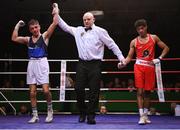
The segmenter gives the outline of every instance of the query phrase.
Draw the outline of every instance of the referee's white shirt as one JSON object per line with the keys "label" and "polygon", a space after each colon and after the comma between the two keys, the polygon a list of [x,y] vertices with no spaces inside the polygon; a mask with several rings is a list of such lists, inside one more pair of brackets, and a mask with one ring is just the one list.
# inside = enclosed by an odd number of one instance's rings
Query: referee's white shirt
{"label": "referee's white shirt", "polygon": [[120,62],[124,57],[121,51],[112,38],[111,38],[106,30],[93,24],[92,29],[86,32],[84,27],[80,26],[76,27],[69,26],[59,15],[59,20],[58,24],[64,31],[69,33],[73,35],[75,38],[76,43],[78,51],[79,57],[80,59],[85,60],[102,60],[104,55],[104,45],[106,45],[109,49],[113,51],[113,52],[118,58]]}

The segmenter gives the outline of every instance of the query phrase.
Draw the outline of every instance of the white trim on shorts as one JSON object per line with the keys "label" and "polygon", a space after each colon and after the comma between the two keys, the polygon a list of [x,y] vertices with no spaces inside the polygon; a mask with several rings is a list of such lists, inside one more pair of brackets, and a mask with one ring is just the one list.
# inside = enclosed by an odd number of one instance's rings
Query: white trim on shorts
{"label": "white trim on shorts", "polygon": [[138,59],[137,58],[135,64],[147,66],[154,67],[154,64],[151,63],[153,62],[144,60]]}

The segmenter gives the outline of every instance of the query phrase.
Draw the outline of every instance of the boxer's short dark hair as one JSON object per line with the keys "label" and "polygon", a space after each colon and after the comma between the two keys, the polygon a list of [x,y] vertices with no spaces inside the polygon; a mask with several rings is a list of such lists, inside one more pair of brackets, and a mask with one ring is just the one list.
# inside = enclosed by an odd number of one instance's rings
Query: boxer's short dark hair
{"label": "boxer's short dark hair", "polygon": [[147,26],[147,23],[145,19],[139,19],[137,20],[136,20],[134,24],[135,28],[139,27],[140,26],[145,26],[143,27]]}
{"label": "boxer's short dark hair", "polygon": [[36,19],[32,19],[28,22],[28,26],[32,25],[39,24],[39,21]]}

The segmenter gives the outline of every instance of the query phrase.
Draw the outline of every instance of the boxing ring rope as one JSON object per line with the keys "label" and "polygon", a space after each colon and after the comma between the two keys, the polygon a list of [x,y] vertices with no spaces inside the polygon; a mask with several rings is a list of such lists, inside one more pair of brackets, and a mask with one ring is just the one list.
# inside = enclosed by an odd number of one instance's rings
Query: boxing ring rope
{"label": "boxing ring rope", "polygon": [[[134,103],[138,102],[135,100],[99,100],[100,103],[116,103],[123,102]],[[64,102],[71,103],[75,103],[78,101],[74,100],[64,100],[66,101],[53,100],[54,103]],[[27,101],[16,101],[12,100],[14,101],[10,101],[8,102],[15,103],[23,103],[21,102],[26,103],[30,103],[30,101],[25,100]],[[175,101],[177,100],[169,100],[165,102],[168,103],[172,103],[173,102],[180,103],[180,101],[179,100]],[[40,103],[46,103],[46,101],[44,100],[40,100],[36,102]],[[157,103],[160,101],[158,100],[151,100],[151,102]],[[5,101],[1,101],[1,103],[8,103]],[[88,102],[88,100],[85,100],[85,102]],[[15,114],[16,116],[16,113]]]}
{"label": "boxing ring rope", "polygon": [[[123,71],[119,72],[115,71],[105,71],[101,73],[104,74],[132,74],[135,72],[133,71]],[[23,75],[27,73],[28,72],[0,72],[0,74],[8,74],[6,75],[13,74],[11,75],[22,74]],[[171,74],[169,73],[179,74],[180,72],[180,71],[162,71],[163,74]],[[61,74],[61,72],[51,72],[48,74]],[[76,74],[76,72],[66,72],[66,74]]]}
{"label": "boxing ring rope", "polygon": [[[0,101],[0,103],[7,103],[11,106],[14,111],[15,116],[16,114],[16,110],[14,106],[10,103],[20,103],[24,102],[28,103],[31,101],[22,101],[24,100],[18,101],[16,100],[10,101],[6,98],[4,94],[0,91],[0,93],[5,100],[6,101]],[[100,88],[101,91],[122,91],[137,90],[134,88],[135,89],[130,88]],[[114,103],[125,102],[134,103],[137,101],[135,100],[99,100],[99,102],[106,103],[110,103],[108,102]],[[132,74],[135,72],[131,71],[103,71],[102,74]],[[28,88],[0,88],[0,90],[4,91],[5,90],[10,90],[27,91],[30,89]],[[2,61],[8,61],[20,62],[29,61],[28,59],[0,59],[0,63]],[[12,75],[21,74],[23,75],[27,73],[25,72],[0,72],[1,75]],[[47,61],[52,62],[60,62],[64,61],[69,62],[75,62],[79,61],[75,59],[74,60],[70,59],[62,60],[52,59]],[[163,58],[162,61],[179,61],[180,59],[180,58]],[[180,72],[180,70],[176,70],[178,71],[162,71],[163,74],[168,74],[172,73],[175,74],[179,74]],[[52,102],[76,102],[76,100],[67,100],[63,101],[57,100],[52,100]],[[104,59],[101,61],[108,62],[114,62],[114,61],[118,62],[118,60],[116,59]],[[168,103],[175,102],[180,103],[180,100],[166,100],[168,101],[164,101]],[[180,90],[180,88],[164,88],[164,90]],[[60,88],[50,88],[50,90],[55,91],[60,90]],[[75,89],[73,88],[65,88],[65,90],[72,91]],[[61,72],[50,72],[50,74],[61,74]],[[66,74],[76,74],[76,72],[66,72]],[[42,88],[37,88],[38,91],[42,91]],[[160,102],[157,100],[152,100],[152,102]],[[39,102],[47,102],[44,100],[40,100],[42,101],[36,101]],[[88,91],[89,89],[87,88],[84,90]],[[4,113],[5,113],[1,108],[0,110]],[[135,61],[135,59],[132,59],[132,61]],[[88,102],[88,100],[85,101]]]}

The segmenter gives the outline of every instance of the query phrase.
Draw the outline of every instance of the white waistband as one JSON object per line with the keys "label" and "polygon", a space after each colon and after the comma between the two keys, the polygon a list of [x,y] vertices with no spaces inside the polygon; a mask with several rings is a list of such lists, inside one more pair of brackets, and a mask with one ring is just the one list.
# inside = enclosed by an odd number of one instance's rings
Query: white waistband
{"label": "white waistband", "polygon": [[136,59],[136,63],[135,64],[143,65],[148,66],[149,66],[153,67],[154,65],[154,63],[153,65],[151,61],[142,60],[140,59]]}
{"label": "white waistband", "polygon": [[35,58],[31,57],[30,60],[38,60],[47,59],[47,57]]}

